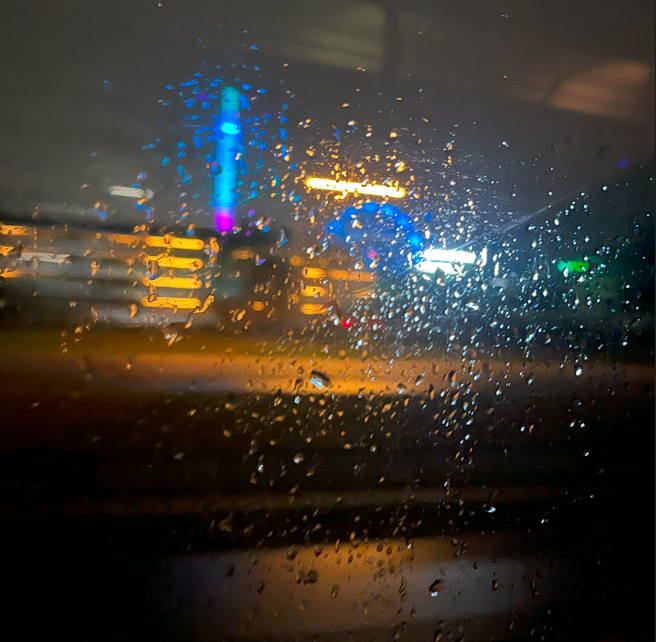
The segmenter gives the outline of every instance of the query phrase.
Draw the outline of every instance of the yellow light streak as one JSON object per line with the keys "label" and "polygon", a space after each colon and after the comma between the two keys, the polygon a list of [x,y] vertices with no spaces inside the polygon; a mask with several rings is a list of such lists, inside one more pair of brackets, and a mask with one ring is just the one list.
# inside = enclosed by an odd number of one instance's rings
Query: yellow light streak
{"label": "yellow light streak", "polygon": [[320,297],[328,295],[328,289],[323,287],[310,285],[308,286],[304,286],[301,290],[301,295],[305,297]]}
{"label": "yellow light streak", "polygon": [[13,270],[8,270],[4,271],[0,270],[0,278],[18,278],[26,275],[25,274],[25,273],[20,270],[16,269],[11,269]]}
{"label": "yellow light streak", "polygon": [[129,245],[135,245],[141,242],[151,247],[157,247],[177,249],[196,250],[203,250],[206,244],[200,239],[191,239],[174,237],[169,235],[163,236],[150,236],[142,237],[134,235],[120,234],[107,234],[108,241]]}
{"label": "yellow light streak", "polygon": [[339,281],[343,281],[374,282],[376,279],[375,273],[346,270],[329,270],[328,273],[329,278]]}
{"label": "yellow light streak", "polygon": [[192,239],[180,238],[169,236],[147,236],[145,240],[146,245],[153,247],[170,247],[176,249],[201,250],[204,249],[205,245],[204,241],[197,239]]}
{"label": "yellow light streak", "polygon": [[326,276],[326,271],[322,269],[310,267],[305,267],[302,271],[302,276],[309,279],[317,279],[322,278]]}
{"label": "yellow light streak", "polygon": [[201,301],[196,298],[172,297],[159,297],[151,301],[146,296],[141,300],[141,304],[145,307],[158,308],[195,309],[201,307]]}
{"label": "yellow light streak", "polygon": [[10,225],[6,225],[0,224],[0,234],[8,235],[21,236],[31,235],[34,229],[23,226]]}
{"label": "yellow light streak", "polygon": [[348,193],[356,193],[364,195],[371,195],[392,198],[403,198],[406,193],[403,188],[372,184],[364,184],[353,182],[328,180],[315,177],[311,177],[306,180],[307,187],[311,189],[318,189]]}

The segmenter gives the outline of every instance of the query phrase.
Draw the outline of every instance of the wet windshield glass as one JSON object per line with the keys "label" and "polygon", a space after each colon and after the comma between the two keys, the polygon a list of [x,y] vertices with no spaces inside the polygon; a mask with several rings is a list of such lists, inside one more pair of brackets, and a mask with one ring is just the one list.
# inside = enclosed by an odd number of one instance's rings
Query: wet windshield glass
{"label": "wet windshield glass", "polygon": [[[28,3],[3,10],[0,178],[0,445],[3,527],[13,548],[43,573],[48,622],[82,640],[90,629],[106,639],[283,640],[644,640],[652,638],[653,569],[654,229],[654,12],[651,4],[486,2],[247,0],[236,3],[110,0],[104,3]],[[17,606],[35,587],[18,561],[9,572]],[[639,550],[648,567],[627,558],[627,550]],[[82,612],[72,625],[67,617],[73,601]]]}

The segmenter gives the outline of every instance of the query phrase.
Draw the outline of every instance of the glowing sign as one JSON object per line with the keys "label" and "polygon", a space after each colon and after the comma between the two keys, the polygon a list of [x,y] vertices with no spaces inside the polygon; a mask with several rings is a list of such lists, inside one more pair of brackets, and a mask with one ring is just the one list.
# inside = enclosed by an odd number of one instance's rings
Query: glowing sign
{"label": "glowing sign", "polygon": [[307,179],[306,184],[308,188],[317,189],[347,193],[354,193],[392,198],[403,198],[405,195],[405,190],[399,186],[398,188],[383,185],[369,184],[364,184],[353,182],[337,181],[312,177]]}
{"label": "glowing sign", "polygon": [[219,114],[217,118],[215,160],[218,171],[214,178],[212,205],[216,229],[220,232],[228,232],[232,230],[235,215],[234,208],[235,203],[238,169],[237,162],[240,146],[240,93],[234,87],[226,87],[222,90]]}

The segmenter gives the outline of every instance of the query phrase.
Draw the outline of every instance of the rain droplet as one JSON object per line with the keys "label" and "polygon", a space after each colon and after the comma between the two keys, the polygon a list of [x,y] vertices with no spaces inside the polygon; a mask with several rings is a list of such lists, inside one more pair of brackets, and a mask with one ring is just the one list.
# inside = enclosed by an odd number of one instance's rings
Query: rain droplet
{"label": "rain droplet", "polygon": [[310,377],[309,382],[315,387],[320,390],[329,387],[331,384],[330,378],[326,375],[318,371],[313,370]]}
{"label": "rain droplet", "polygon": [[233,515],[231,512],[227,517],[219,522],[219,529],[224,532],[232,532],[232,521]]}
{"label": "rain droplet", "polygon": [[331,596],[334,600],[336,598],[339,593],[340,589],[339,585],[336,584],[332,587],[331,592]]}
{"label": "rain droplet", "polygon": [[257,592],[258,594],[262,594],[264,590],[265,586],[265,582],[264,581],[260,581],[257,586]]}
{"label": "rain droplet", "polygon": [[305,458],[303,452],[299,452],[294,455],[293,460],[295,464],[299,464],[303,462]]}
{"label": "rain droplet", "polygon": [[578,367],[575,372],[576,376],[581,376],[583,372],[582,368],[580,367]]}
{"label": "rain droplet", "polygon": [[430,585],[429,589],[431,597],[436,597],[439,595],[439,591],[444,588],[444,583],[440,580],[436,580]]}
{"label": "rain droplet", "polygon": [[492,590],[494,591],[498,590],[498,582],[496,579],[492,581]]}
{"label": "rain droplet", "polygon": [[318,574],[316,570],[312,569],[304,576],[303,580],[303,584],[315,584],[318,580]]}

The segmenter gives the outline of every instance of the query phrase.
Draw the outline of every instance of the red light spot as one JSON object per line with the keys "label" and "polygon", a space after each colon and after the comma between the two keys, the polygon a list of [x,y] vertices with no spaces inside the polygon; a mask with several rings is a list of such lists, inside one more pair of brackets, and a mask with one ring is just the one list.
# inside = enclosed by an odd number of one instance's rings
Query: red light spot
{"label": "red light spot", "polygon": [[341,321],[341,327],[347,329],[353,326],[353,320],[350,318],[343,318]]}

